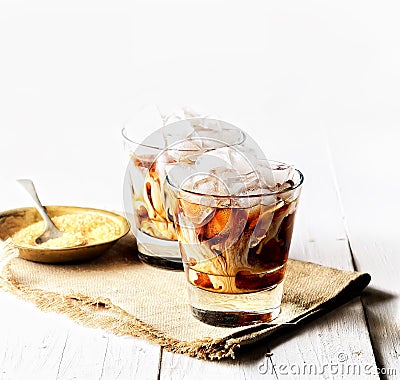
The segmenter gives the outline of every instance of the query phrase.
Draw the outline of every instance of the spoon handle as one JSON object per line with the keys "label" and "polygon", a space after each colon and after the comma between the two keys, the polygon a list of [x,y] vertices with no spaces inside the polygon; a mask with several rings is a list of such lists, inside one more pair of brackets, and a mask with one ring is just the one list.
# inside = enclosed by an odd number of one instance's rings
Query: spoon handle
{"label": "spoon handle", "polygon": [[31,195],[31,196],[36,206],[37,210],[40,214],[44,220],[47,229],[48,227],[52,228],[57,229],[57,228],[52,221],[48,215],[38,196],[34,185],[31,179],[20,179],[16,181]]}

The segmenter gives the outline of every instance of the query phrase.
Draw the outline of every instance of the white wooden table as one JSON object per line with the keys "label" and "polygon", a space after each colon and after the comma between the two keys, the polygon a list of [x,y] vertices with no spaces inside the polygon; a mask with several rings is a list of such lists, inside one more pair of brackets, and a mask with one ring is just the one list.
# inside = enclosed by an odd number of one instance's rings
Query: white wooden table
{"label": "white wooden table", "polygon": [[28,176],[34,180],[45,204],[71,204],[116,209],[122,209],[122,182],[125,162],[119,130],[132,106],[152,99],[172,99],[181,104],[201,104],[248,131],[260,144],[268,157],[293,162],[304,172],[305,180],[291,253],[291,257],[349,270],[367,271],[372,277],[371,284],[361,297],[302,328],[265,342],[241,354],[236,361],[207,362],[169,353],[152,344],[137,339],[116,337],[101,331],[84,328],[59,315],[45,314],[5,293],[0,293],[0,379],[220,379],[306,379],[311,378],[342,379],[400,379],[400,282],[399,201],[400,83],[399,68],[400,60],[398,6],[394,0],[379,4],[367,1],[337,1],[331,4],[310,1],[268,5],[258,2],[251,6],[206,2],[165,4],[160,2],[70,2],[63,4],[40,0],[34,4],[0,0],[0,210],[29,205],[28,197],[16,186],[15,179]]}

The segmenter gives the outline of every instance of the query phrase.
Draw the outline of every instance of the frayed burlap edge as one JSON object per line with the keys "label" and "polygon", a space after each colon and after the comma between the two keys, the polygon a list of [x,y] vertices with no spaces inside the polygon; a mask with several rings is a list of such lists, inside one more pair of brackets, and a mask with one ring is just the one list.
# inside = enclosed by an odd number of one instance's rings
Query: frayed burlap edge
{"label": "frayed burlap edge", "polygon": [[23,300],[35,304],[38,309],[45,312],[54,312],[66,315],[74,321],[82,325],[93,328],[100,328],[119,336],[131,336],[146,339],[159,345],[168,351],[187,355],[201,359],[206,359],[210,360],[228,358],[235,358],[235,352],[240,346],[240,339],[235,338],[227,339],[218,339],[206,338],[190,342],[180,341],[168,336],[115,305],[107,298],[94,298],[81,294],[62,295],[58,293],[29,288],[17,282],[12,276],[11,265],[12,259],[18,256],[18,251],[7,240],[1,249],[6,252],[0,260],[1,264],[0,281],[0,288],[14,295]]}
{"label": "frayed burlap edge", "polygon": [[98,297],[94,298],[79,293],[75,294],[63,295],[58,293],[29,288],[17,282],[12,275],[11,265],[12,259],[18,256],[18,250],[9,242],[0,242],[0,288],[36,305],[39,309],[45,312],[54,312],[66,315],[76,322],[85,326],[93,328],[99,328],[121,336],[131,336],[146,339],[161,346],[170,352],[184,354],[196,358],[210,360],[230,358],[235,358],[235,354],[241,346],[247,346],[285,328],[290,329],[305,321],[313,319],[347,302],[359,294],[367,286],[371,279],[370,274],[353,272],[353,277],[343,289],[334,297],[301,313],[297,317],[286,323],[270,324],[261,324],[252,326],[219,339],[205,338],[192,341],[181,341],[169,336],[130,314],[123,309],[115,305],[107,298]]}

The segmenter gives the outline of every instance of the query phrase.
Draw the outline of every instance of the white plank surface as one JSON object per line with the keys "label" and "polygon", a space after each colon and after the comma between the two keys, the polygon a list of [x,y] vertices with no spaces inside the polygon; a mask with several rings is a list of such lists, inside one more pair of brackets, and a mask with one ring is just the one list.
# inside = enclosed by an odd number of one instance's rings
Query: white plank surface
{"label": "white plank surface", "polygon": [[67,333],[66,329],[60,329],[54,324],[49,324],[46,330],[43,326],[51,318],[41,315],[32,305],[28,305],[17,302],[8,294],[1,294],[0,301],[1,308],[0,341],[1,352],[0,357],[0,379],[24,379],[33,374],[40,374],[43,378],[54,379],[57,377],[58,370]]}
{"label": "white plank surface", "polygon": [[88,329],[77,325],[63,316],[38,311],[34,306],[14,299],[11,295],[2,293],[0,297],[1,320],[0,327],[0,380],[51,379],[63,380],[72,379],[157,379],[160,356],[160,347],[141,340],[128,337],[117,337],[95,329]]}
{"label": "white plank surface", "polygon": [[[384,368],[397,370],[397,377],[400,372],[400,283],[399,278],[400,258],[399,254],[400,246],[398,228],[399,224],[398,217],[400,210],[399,195],[400,175],[397,169],[400,162],[398,147],[400,139],[400,133],[397,126],[361,135],[351,136],[344,140],[339,135],[331,134],[332,159],[337,179],[338,190],[342,204],[342,210],[357,270],[368,271],[372,276],[372,288],[362,297],[366,310],[373,344],[379,366]],[[354,149],[355,143],[357,146],[356,155]],[[395,375],[388,378],[398,379]],[[375,154],[378,149],[380,154]]]}

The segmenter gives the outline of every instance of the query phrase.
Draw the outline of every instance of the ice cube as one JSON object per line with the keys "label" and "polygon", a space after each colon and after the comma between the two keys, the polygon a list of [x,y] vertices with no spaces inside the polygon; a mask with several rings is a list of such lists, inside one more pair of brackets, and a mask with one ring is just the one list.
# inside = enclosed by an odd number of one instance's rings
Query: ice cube
{"label": "ice cube", "polygon": [[271,167],[273,175],[273,179],[274,183],[270,190],[275,191],[281,191],[292,186],[293,184],[293,180],[295,173],[295,169],[293,165],[286,164],[277,162],[271,161]]}
{"label": "ice cube", "polygon": [[268,160],[264,159],[265,160],[259,160],[256,169],[257,174],[261,184],[264,190],[269,190],[275,186],[276,182],[273,170],[272,170],[270,162]]}
{"label": "ice cube", "polygon": [[188,106],[187,106],[182,107],[182,108],[184,115],[185,118],[188,119],[194,118],[205,117],[201,112],[199,112]]}
{"label": "ice cube", "polygon": [[215,150],[211,152],[207,152],[203,154],[198,156],[195,163],[195,167],[198,172],[210,173],[214,170],[219,167],[230,169],[232,168],[229,161],[222,155],[216,154]]}
{"label": "ice cube", "polygon": [[[218,143],[217,147],[226,146],[232,146],[240,143],[243,139],[243,135],[242,131],[238,128],[228,123],[215,119],[206,118],[197,118],[189,120],[192,124],[194,131],[190,137],[193,138],[204,139],[203,144],[203,148],[214,148],[215,143]],[[214,144],[211,143],[214,141]]]}
{"label": "ice cube", "polygon": [[184,140],[188,139],[191,133],[193,133],[193,129],[190,123],[186,120],[182,120],[177,122],[170,124],[164,126],[160,131],[163,137],[164,143],[164,148],[170,147]]}
{"label": "ice cube", "polygon": [[201,114],[197,112],[191,108],[187,106],[183,107],[175,110],[171,113],[167,115],[162,115],[164,123],[164,125],[166,125],[177,122],[178,121],[195,118],[201,117]]}
{"label": "ice cube", "polygon": [[174,187],[178,189],[182,188],[183,183],[184,184],[191,180],[190,179],[195,173],[193,166],[189,164],[185,163],[181,163],[177,165],[173,165],[170,169],[168,173],[168,182]]}
{"label": "ice cube", "polygon": [[196,119],[192,121],[192,124],[195,131],[200,135],[206,136],[211,134],[210,138],[211,137],[217,137],[216,135],[223,131],[222,122],[218,120],[214,119],[204,118],[197,117]]}
{"label": "ice cube", "polygon": [[183,182],[182,186],[184,189],[192,191],[207,196],[224,196],[229,195],[229,189],[225,181],[218,176],[212,173],[197,173],[187,178],[185,182]]}

